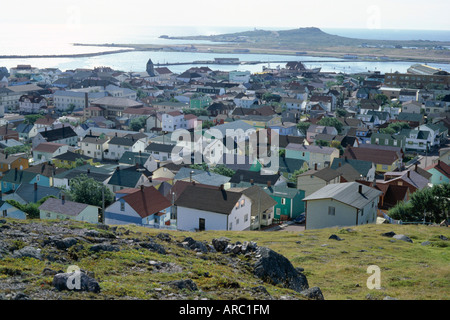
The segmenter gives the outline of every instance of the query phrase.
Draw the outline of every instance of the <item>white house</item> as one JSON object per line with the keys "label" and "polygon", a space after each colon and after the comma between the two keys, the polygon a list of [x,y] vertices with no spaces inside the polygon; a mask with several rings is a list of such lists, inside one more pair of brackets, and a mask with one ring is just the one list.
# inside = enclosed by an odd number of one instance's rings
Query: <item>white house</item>
{"label": "white house", "polygon": [[382,192],[374,188],[369,187],[356,182],[329,184],[308,196],[304,198],[306,211],[306,229],[317,229],[321,228],[351,226],[372,223],[376,223],[378,202]]}
{"label": "white house", "polygon": [[189,231],[201,230],[219,230],[236,231],[249,230],[251,225],[251,199],[241,192],[226,191],[223,187],[215,188],[208,188],[195,185],[189,185],[175,201],[176,211],[177,229]]}
{"label": "white house", "polygon": [[146,147],[144,139],[133,138],[133,136],[129,137],[120,137],[116,136],[109,140],[108,145],[108,152],[104,152],[104,158],[114,160],[119,160],[126,151],[137,152],[144,152],[145,147]]}

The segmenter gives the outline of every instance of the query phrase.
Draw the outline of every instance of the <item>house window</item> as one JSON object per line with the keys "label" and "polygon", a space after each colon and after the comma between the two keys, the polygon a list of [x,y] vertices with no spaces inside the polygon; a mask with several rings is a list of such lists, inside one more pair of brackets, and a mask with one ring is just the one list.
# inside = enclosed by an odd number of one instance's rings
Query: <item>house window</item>
{"label": "house window", "polygon": [[244,222],[247,222],[248,220],[248,214],[245,214],[244,217]]}
{"label": "house window", "polygon": [[236,219],[236,225],[240,224],[239,223],[239,219]]}
{"label": "house window", "polygon": [[120,210],[123,211],[125,210],[125,203],[121,201],[120,204]]}
{"label": "house window", "polygon": [[361,209],[361,215],[362,217],[364,213],[364,209]]}
{"label": "house window", "polygon": [[6,217],[7,215],[7,210],[3,210],[2,213],[3,217]]}
{"label": "house window", "polygon": [[286,204],[286,199],[284,198],[281,199],[281,204],[284,205]]}
{"label": "house window", "polygon": [[238,201],[235,206],[236,209],[239,209],[239,201]]}
{"label": "house window", "polygon": [[241,206],[242,208],[245,204],[245,199],[242,199],[241,202]]}
{"label": "house window", "polygon": [[334,217],[335,213],[335,207],[329,206],[328,209],[328,215],[333,215]]}

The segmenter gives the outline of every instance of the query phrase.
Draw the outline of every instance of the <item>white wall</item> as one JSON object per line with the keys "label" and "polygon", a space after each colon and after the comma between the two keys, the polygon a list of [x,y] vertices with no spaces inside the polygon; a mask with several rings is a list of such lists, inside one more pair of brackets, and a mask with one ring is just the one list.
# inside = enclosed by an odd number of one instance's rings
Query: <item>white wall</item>
{"label": "white wall", "polygon": [[[229,230],[229,224],[232,224],[231,230],[238,231],[249,229],[251,221],[251,202],[249,198],[243,195],[239,201],[244,200],[245,202],[244,206],[237,209],[235,206],[229,215],[205,211],[189,208],[178,206],[177,209],[177,229],[179,230],[194,231],[199,228],[199,219],[201,218],[205,219],[205,230]],[[246,214],[248,217],[247,221],[243,221]],[[236,223],[238,219],[240,223]]]}
{"label": "white wall", "polygon": [[[365,206],[363,215],[359,212],[357,218],[357,209],[335,200],[330,199],[314,200],[307,201],[306,218],[306,229],[315,229],[339,226],[339,227],[348,226],[352,226],[357,224],[376,223],[376,210],[378,202],[378,197],[373,201],[374,205],[372,209],[372,202],[370,202]],[[329,206],[335,207],[335,215],[328,215],[328,209]]]}

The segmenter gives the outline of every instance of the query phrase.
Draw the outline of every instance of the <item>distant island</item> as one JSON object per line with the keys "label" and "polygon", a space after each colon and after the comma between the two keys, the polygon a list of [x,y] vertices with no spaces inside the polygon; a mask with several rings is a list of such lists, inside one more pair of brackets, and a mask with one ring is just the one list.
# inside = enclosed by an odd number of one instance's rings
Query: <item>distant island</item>
{"label": "distant island", "polygon": [[[76,45],[124,48],[132,48],[137,51],[164,51],[218,53],[252,54],[305,55],[319,57],[327,57],[351,59],[381,61],[405,61],[429,63],[450,63],[450,42],[419,40],[384,40],[360,39],[345,37],[329,34],[316,27],[310,27],[287,30],[274,31],[262,30],[256,30],[225,34],[214,35],[178,36],[161,35],[160,39],[187,40],[186,44],[176,44],[172,45],[164,44],[77,44]],[[192,44],[191,40],[204,40],[212,42],[207,44]]]}

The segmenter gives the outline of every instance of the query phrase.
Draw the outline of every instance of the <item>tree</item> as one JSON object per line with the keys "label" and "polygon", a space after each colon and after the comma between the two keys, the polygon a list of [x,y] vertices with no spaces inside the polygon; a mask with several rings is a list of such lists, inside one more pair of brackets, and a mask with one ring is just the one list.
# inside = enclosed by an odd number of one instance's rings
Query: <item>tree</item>
{"label": "tree", "polygon": [[222,176],[232,177],[235,173],[235,171],[222,164],[220,164],[213,168],[211,171],[217,174],[224,175]]}
{"label": "tree", "polygon": [[343,124],[337,119],[333,117],[323,117],[322,119],[318,121],[318,124],[324,126],[326,126],[335,127],[338,132],[339,133],[340,133],[343,127]]}
{"label": "tree", "polygon": [[44,117],[40,114],[31,114],[29,115],[25,115],[24,118],[24,123],[27,124],[33,125],[38,119]]}
{"label": "tree", "polygon": [[450,206],[450,183],[443,183],[445,184],[434,185],[433,187],[420,190],[413,193],[409,202],[407,203],[401,202],[389,210],[389,216],[396,219],[408,222],[420,222],[425,220],[426,222],[439,223],[443,220],[448,219],[448,213]]}
{"label": "tree", "polygon": [[130,121],[130,125],[129,125],[131,130],[134,131],[138,131],[144,128],[145,128],[146,122],[146,117],[137,117],[139,118],[134,118]]}
{"label": "tree", "polygon": [[98,182],[92,178],[89,177],[85,174],[81,174],[71,180],[70,185],[70,189],[68,190],[68,194],[72,201],[76,202],[83,203],[95,206],[102,207],[102,190],[104,193],[105,207],[112,203],[114,200],[114,196],[112,192],[104,185],[100,182]]}
{"label": "tree", "polygon": [[345,117],[347,115],[347,111],[344,109],[337,108],[336,111],[336,116],[341,117]]}
{"label": "tree", "polygon": [[306,136],[306,133],[308,129],[311,124],[312,123],[306,122],[299,122],[297,125],[298,130],[305,136]]}
{"label": "tree", "polygon": [[377,94],[374,96],[374,100],[379,101],[381,101],[381,105],[383,105],[389,102],[389,98],[386,95],[382,94]]}
{"label": "tree", "polygon": [[318,139],[316,140],[315,141],[315,145],[319,146],[323,146],[327,147],[329,146],[329,142],[325,140]]}

